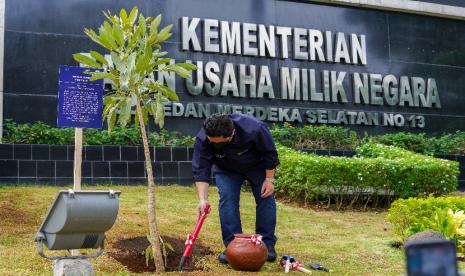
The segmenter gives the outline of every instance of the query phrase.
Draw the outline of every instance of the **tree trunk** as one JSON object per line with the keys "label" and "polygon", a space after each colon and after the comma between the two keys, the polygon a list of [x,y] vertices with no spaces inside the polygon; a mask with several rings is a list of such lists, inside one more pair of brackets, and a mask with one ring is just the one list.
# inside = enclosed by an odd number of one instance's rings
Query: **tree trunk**
{"label": "tree trunk", "polygon": [[141,107],[139,101],[137,101],[136,106],[136,110],[139,121],[140,128],[143,142],[145,158],[145,162],[147,174],[148,186],[148,215],[149,229],[150,245],[151,243],[156,272],[165,272],[165,267],[161,250],[160,239],[157,228],[156,221],[155,199],[154,186],[154,181],[151,160],[148,143],[147,135],[143,118],[142,113]]}

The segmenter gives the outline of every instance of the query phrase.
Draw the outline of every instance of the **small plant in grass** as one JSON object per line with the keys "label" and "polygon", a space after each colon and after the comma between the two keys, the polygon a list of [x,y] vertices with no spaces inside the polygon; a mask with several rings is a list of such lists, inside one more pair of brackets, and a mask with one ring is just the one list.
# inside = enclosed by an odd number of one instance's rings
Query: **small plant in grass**
{"label": "small plant in grass", "polygon": [[[431,195],[426,198],[417,198],[399,199],[392,203],[390,208],[388,211],[387,219],[392,225],[392,230],[396,240],[403,242],[411,235],[424,230],[434,230],[443,232],[439,227],[445,220],[446,216],[440,214],[436,216],[437,210],[449,210],[458,217],[462,216],[461,210],[465,210],[465,198],[461,197],[434,197]],[[445,226],[440,226],[444,229],[448,228]]]}
{"label": "small plant in grass", "polygon": [[154,72],[171,71],[184,78],[190,77],[190,71],[197,69],[194,65],[185,63],[170,64],[171,58],[166,57],[167,52],[162,51],[161,43],[171,37],[172,24],[160,29],[161,15],[154,18],[144,17],[135,6],[128,15],[125,9],[120,10],[119,15],[114,15],[109,12],[103,12],[107,20],[98,28],[98,33],[91,29],[85,29],[85,34],[92,40],[107,50],[111,57],[111,62],[107,61],[102,54],[91,50],[88,55],[78,53],[73,55],[75,60],[89,67],[100,69],[102,70],[91,72],[91,80],[106,79],[112,82],[113,91],[104,97],[104,104],[103,115],[108,125],[108,134],[112,131],[117,123],[124,128],[132,121],[131,111],[135,111],[134,126],[140,130],[144,149],[148,186],[148,207],[149,239],[152,249],[156,272],[163,272],[165,268],[161,251],[160,236],[157,229],[155,207],[154,181],[146,129],[149,117],[153,117],[155,124],[164,127],[164,104],[170,101],[178,101],[177,93],[155,79]]}
{"label": "small plant in grass", "polygon": [[422,231],[429,230],[437,231],[441,233],[444,237],[454,242],[457,248],[457,252],[460,256],[464,256],[465,250],[465,216],[463,210],[455,211],[449,208],[444,209],[436,208],[434,215],[429,219],[429,223],[416,223],[412,226],[406,229],[405,234],[409,236]]}
{"label": "small plant in grass", "polygon": [[[164,259],[165,264],[167,263],[167,259],[168,255],[167,249],[171,251],[171,252],[175,252],[171,244],[165,241],[160,237],[162,248]],[[154,258],[153,251],[151,246],[148,246],[143,253],[145,256],[146,265],[148,268],[150,260]]]}

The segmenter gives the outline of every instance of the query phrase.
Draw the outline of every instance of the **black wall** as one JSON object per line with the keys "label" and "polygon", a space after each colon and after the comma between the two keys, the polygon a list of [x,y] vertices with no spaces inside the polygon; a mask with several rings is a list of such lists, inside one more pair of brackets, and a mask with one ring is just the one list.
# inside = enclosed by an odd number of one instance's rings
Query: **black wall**
{"label": "black wall", "polygon": [[[73,182],[73,175],[74,145],[52,145],[0,144],[0,185],[32,184],[70,186]],[[82,181],[83,185],[100,185],[104,184],[129,185],[146,183],[146,177],[143,148],[139,146],[108,146],[83,146]],[[152,160],[153,173],[157,184],[173,184],[192,185],[193,181],[191,160],[193,155],[193,148],[179,147],[149,147]],[[437,158],[447,159],[459,162],[460,172],[458,179],[458,190],[465,191],[465,155],[438,155]],[[323,156],[339,156],[350,157],[354,156],[355,151],[321,150],[305,150],[308,152]]]}
{"label": "black wall", "polygon": [[[31,184],[54,185],[72,185],[73,179],[74,145],[52,145],[0,144],[0,184]],[[126,185],[146,183],[146,173],[143,146],[83,146],[82,181],[83,185],[102,184],[121,184]],[[174,148],[166,147],[149,148],[153,162],[152,167],[155,180],[158,184],[192,184],[193,180],[191,160],[192,160],[193,148],[179,147]]]}
{"label": "black wall", "polygon": [[[179,62],[187,59],[208,61],[213,60],[222,65],[227,62],[261,65],[269,65],[276,92],[280,86],[277,73],[282,66],[351,72],[363,72],[436,78],[441,97],[442,109],[409,108],[344,104],[306,102],[292,102],[281,100],[253,100],[253,105],[287,106],[291,107],[380,111],[420,114],[426,117],[426,127],[422,129],[395,128],[379,126],[351,127],[361,132],[376,134],[401,130],[408,131],[423,131],[433,134],[465,129],[465,35],[465,22],[424,16],[327,5],[304,2],[273,0],[174,0],[167,1],[157,0],[118,1],[108,0],[49,0],[45,1],[27,0],[6,0],[4,118],[11,118],[18,122],[44,121],[52,125],[56,123],[58,68],[60,64],[74,65],[71,54],[99,48],[83,34],[83,27],[97,28],[104,20],[101,10],[119,11],[122,6],[129,9],[136,4],[144,15],[154,16],[162,12],[165,24],[174,23],[174,34],[163,47]],[[232,21],[260,23],[267,25],[311,28],[349,33],[365,34],[367,38],[367,51],[368,62],[367,66],[304,62],[292,60],[246,57],[204,53],[184,52],[180,50],[180,39],[179,20],[182,16],[218,19]],[[192,96],[187,93],[183,82],[178,78],[176,88],[182,102],[225,102],[243,104],[249,100],[201,96]],[[175,129],[191,134],[195,133],[201,125],[201,119],[169,118],[166,125],[170,129]]]}

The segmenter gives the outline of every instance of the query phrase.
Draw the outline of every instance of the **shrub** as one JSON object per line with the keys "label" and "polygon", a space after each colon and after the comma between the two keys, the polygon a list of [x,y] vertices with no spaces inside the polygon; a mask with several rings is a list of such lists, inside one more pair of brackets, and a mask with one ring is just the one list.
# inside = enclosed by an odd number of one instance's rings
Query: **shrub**
{"label": "shrub", "polygon": [[191,136],[181,136],[180,132],[173,131],[171,132],[163,129],[158,132],[153,132],[149,134],[149,143],[153,146],[180,146],[193,147],[193,146],[195,142],[195,137]]}
{"label": "shrub", "polygon": [[5,120],[4,133],[4,141],[2,141],[6,143],[31,144],[70,144],[74,143],[74,129],[69,128],[65,129],[52,128],[48,125],[42,122],[38,122],[31,124],[17,124],[12,121],[7,119]]}
{"label": "shrub", "polygon": [[455,190],[457,184],[458,166],[457,162],[439,159],[414,153],[394,147],[370,144],[363,146],[357,150],[359,158],[324,157],[300,152],[282,146],[278,146],[281,163],[277,172],[278,180],[276,186],[277,195],[310,201],[327,199],[328,204],[332,202],[338,205],[359,203],[362,198],[366,204],[376,199],[375,204],[378,198],[388,197],[389,202],[391,196],[405,198],[411,196],[425,195],[432,193],[438,195],[448,193]]}
{"label": "shrub", "polygon": [[283,127],[275,126],[270,130],[276,142],[278,142],[282,145],[296,149],[323,149],[346,150],[351,150],[357,146],[359,142],[356,132],[347,128],[327,126],[317,126],[307,125],[303,127],[293,127],[289,124],[285,124]]}
{"label": "shrub", "polygon": [[465,198],[461,197],[436,197],[430,196],[426,198],[417,198],[399,199],[393,202],[388,212],[387,219],[392,225],[392,230],[395,237],[401,241],[405,241],[406,238],[415,231],[408,232],[407,230],[412,227],[416,227],[420,229],[436,229],[437,222],[434,220],[434,216],[438,209],[445,210],[450,209],[456,212],[461,210],[465,210]]}
{"label": "shrub", "polygon": [[431,155],[434,154],[465,154],[465,131],[457,131],[454,133],[444,134],[437,137],[428,137],[423,133],[418,134],[399,132],[399,133],[368,137],[364,139],[363,143],[378,143],[386,145],[390,145],[398,147],[419,153]]}
{"label": "shrub", "polygon": [[[74,144],[74,128],[54,128],[44,123],[39,122],[28,124],[17,124],[10,120],[5,120],[4,143],[17,144]],[[106,130],[88,129],[84,129],[83,134],[84,139],[83,143],[86,145],[139,145],[142,143],[138,128],[124,128],[116,127],[110,136]],[[149,133],[149,143],[153,146],[188,146],[193,147],[195,137],[185,136],[181,136],[179,132],[171,132],[164,129],[159,132],[153,132]]]}
{"label": "shrub", "polygon": [[434,147],[434,152],[437,154],[465,154],[465,131],[457,131],[454,133],[448,134],[444,134],[441,136],[436,138],[432,138],[431,141]]}
{"label": "shrub", "polygon": [[434,153],[434,146],[431,142],[429,138],[423,133],[417,134],[400,132],[393,134],[388,134],[377,136],[369,137],[365,139],[365,142],[372,143],[376,143],[398,147],[411,151],[424,154],[430,154],[430,155]]}

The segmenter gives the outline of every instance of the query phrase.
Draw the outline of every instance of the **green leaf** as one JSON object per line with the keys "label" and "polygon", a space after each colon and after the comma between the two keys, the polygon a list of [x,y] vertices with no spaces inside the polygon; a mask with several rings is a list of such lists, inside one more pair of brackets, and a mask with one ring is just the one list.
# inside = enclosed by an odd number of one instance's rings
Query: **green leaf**
{"label": "green leaf", "polygon": [[119,15],[121,20],[122,20],[123,24],[126,25],[127,23],[128,18],[126,10],[123,7],[120,11]]}
{"label": "green leaf", "polygon": [[170,251],[175,252],[175,251],[171,244],[167,242],[164,242],[165,245]]}
{"label": "green leaf", "polygon": [[165,35],[171,32],[172,28],[173,28],[173,24],[170,24],[166,26],[160,31],[159,36]]}
{"label": "green leaf", "polygon": [[135,67],[136,56],[137,54],[138,53],[134,52],[130,54],[128,58],[128,65],[127,63],[128,72],[130,72],[134,71]]}
{"label": "green leaf", "polygon": [[113,97],[106,96],[108,97],[104,97],[103,102],[104,106],[103,113],[102,111],[103,118],[107,118],[106,117],[111,109],[114,105],[116,101],[115,100]]}
{"label": "green leaf", "polygon": [[90,55],[96,60],[103,64],[104,64],[108,65],[108,61],[104,58],[104,56],[99,53],[95,51],[90,51]]}
{"label": "green leaf", "polygon": [[168,52],[164,51],[163,52],[159,52],[157,49],[153,54],[153,56],[152,54],[153,58],[157,59],[161,57],[166,55]]}
{"label": "green leaf", "polygon": [[134,24],[138,14],[138,10],[137,6],[134,6],[129,15],[128,20],[130,25],[133,25]]}
{"label": "green leaf", "polygon": [[158,35],[156,41],[157,42],[159,43],[164,41],[171,37],[171,34],[172,36],[171,30],[173,26],[174,25],[170,24],[163,28]]}
{"label": "green leaf", "polygon": [[123,33],[119,26],[120,25],[113,25],[112,32],[114,38],[120,47],[125,45],[124,37],[123,39]]}
{"label": "green leaf", "polygon": [[77,54],[73,54],[73,58],[78,62],[83,64],[88,67],[93,68],[102,68],[100,64],[93,59],[92,58],[80,53],[75,53]]}
{"label": "green leaf", "polygon": [[117,112],[116,111],[117,105],[114,105],[112,108],[111,107],[107,116],[108,132],[110,135],[112,131],[113,130],[115,125]]}
{"label": "green leaf", "polygon": [[[138,35],[142,35],[146,33],[146,21],[143,15],[141,14],[139,17],[138,24],[139,24],[138,28],[140,28]],[[137,29],[136,32],[137,34]]]}
{"label": "green leaf", "polygon": [[147,71],[147,66],[148,66],[150,61],[150,57],[146,55],[140,55],[136,63],[136,71],[139,72]]}
{"label": "green leaf", "polygon": [[114,17],[108,9],[107,11],[103,11],[104,16],[114,24],[120,25],[119,24],[119,19],[115,14]]}
{"label": "green leaf", "polygon": [[119,118],[119,124],[123,127],[125,127],[127,124],[129,120],[130,122],[132,106],[130,102],[132,100],[129,98],[125,100],[124,100],[120,110],[121,110]]}
{"label": "green leaf", "polygon": [[105,79],[116,80],[118,77],[108,72],[104,72],[94,71],[89,73],[91,74],[91,76],[90,80],[93,81],[101,79]]}
{"label": "green leaf", "polygon": [[[106,44],[105,48],[109,49],[111,51],[117,48],[116,43],[113,38],[111,33],[109,34],[106,30],[104,26],[102,25],[99,29],[99,39],[105,46]],[[106,23],[108,23],[107,21]]]}
{"label": "green leaf", "polygon": [[122,73],[126,72],[126,67],[124,63],[117,53],[113,52],[110,53],[112,61],[118,71]]}
{"label": "green leaf", "polygon": [[174,91],[167,86],[160,84],[158,87],[159,91],[161,91],[164,96],[169,99],[169,100],[178,102],[179,100],[178,96],[175,91]]}
{"label": "green leaf", "polygon": [[197,70],[197,66],[191,63],[176,63],[176,65],[181,67],[187,70],[191,71],[193,70]]}
{"label": "green leaf", "polygon": [[152,258],[153,260],[153,254],[152,247],[150,244],[145,250],[145,254],[146,264],[147,268],[149,266],[149,262]]}
{"label": "green leaf", "polygon": [[164,64],[168,63],[173,59],[169,58],[162,58],[164,59],[159,59],[156,61],[152,63],[151,62],[151,67],[153,67]]}
{"label": "green leaf", "polygon": [[164,110],[164,106],[165,100],[161,94],[157,94],[156,99],[156,104],[157,110],[156,108],[155,123],[157,124],[161,127],[159,128],[163,128],[164,124],[164,119],[165,115]]}
{"label": "green leaf", "polygon": [[89,29],[85,28],[84,31],[85,34],[95,42],[103,47],[107,49],[110,49],[111,47],[111,45],[105,41],[104,41],[91,29]]}
{"label": "green leaf", "polygon": [[155,119],[157,115],[157,106],[156,102],[151,101],[146,104],[145,105],[148,110],[150,115],[153,117],[154,121],[156,121]]}
{"label": "green leaf", "polygon": [[156,35],[158,32],[158,28],[160,24],[162,19],[162,15],[160,13],[154,20],[153,18],[152,24],[151,22],[150,27],[151,33]]}
{"label": "green leaf", "polygon": [[170,64],[158,70],[161,71],[169,71],[174,72],[178,75],[184,78],[188,78],[191,76],[189,71],[179,66],[176,65],[178,64]]}
{"label": "green leaf", "polygon": [[106,20],[99,29],[99,32],[101,36],[102,37],[108,41],[112,46],[116,48],[116,39],[113,34],[113,28]]}

